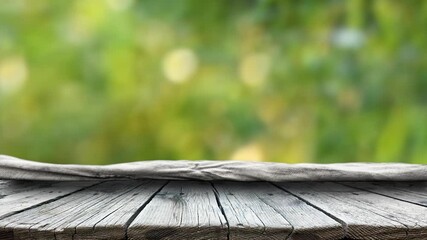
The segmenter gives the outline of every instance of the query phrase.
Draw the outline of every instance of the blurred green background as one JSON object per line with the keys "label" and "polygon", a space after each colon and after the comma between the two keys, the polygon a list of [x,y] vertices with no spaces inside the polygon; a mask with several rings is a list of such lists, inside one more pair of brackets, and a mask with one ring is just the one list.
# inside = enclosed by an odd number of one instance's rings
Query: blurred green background
{"label": "blurred green background", "polygon": [[45,162],[91,164],[102,164],[152,159],[243,159],[259,161],[298,162],[339,162],[358,161],[427,163],[427,1],[357,0],[342,1],[226,0],[205,1],[197,0],[151,0],[147,1],[125,0],[54,0],[0,0],[0,153]]}

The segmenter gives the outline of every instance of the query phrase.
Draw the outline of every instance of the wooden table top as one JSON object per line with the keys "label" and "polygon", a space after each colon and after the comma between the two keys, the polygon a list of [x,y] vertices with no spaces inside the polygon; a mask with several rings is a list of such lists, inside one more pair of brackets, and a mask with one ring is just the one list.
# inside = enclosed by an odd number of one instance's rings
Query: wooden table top
{"label": "wooden table top", "polygon": [[141,181],[65,182],[0,181],[0,239],[206,239],[294,239],[299,240],[326,239],[427,239],[427,182],[359,182],[355,183],[309,182],[280,183],[258,182],[213,182],[145,180]]}

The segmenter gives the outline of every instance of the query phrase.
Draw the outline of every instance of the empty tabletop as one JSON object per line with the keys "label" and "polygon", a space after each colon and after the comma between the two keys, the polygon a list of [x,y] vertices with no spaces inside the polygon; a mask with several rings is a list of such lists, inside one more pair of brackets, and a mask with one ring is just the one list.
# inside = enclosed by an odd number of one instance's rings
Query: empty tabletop
{"label": "empty tabletop", "polygon": [[325,239],[427,239],[427,182],[288,182],[284,183],[252,182],[165,181],[153,180],[55,182],[33,181],[16,181],[0,180],[0,239],[165,239]]}

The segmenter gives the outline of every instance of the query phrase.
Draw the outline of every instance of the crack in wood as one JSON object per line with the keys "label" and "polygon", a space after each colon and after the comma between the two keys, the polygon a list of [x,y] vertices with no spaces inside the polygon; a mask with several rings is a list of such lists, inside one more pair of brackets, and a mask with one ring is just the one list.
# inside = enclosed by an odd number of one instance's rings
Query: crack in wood
{"label": "crack in wood", "polygon": [[227,240],[230,240],[230,228],[228,220],[222,205],[219,199],[218,191],[212,182],[210,182],[211,185],[214,191],[216,202],[218,206],[221,211],[222,214],[225,219],[226,222],[225,223],[227,227]]}
{"label": "crack in wood", "polygon": [[135,219],[140,213],[151,201],[170,181],[166,181],[156,192],[152,194],[150,198],[138,208],[130,218],[126,221],[125,226],[125,240],[128,240],[128,231],[129,227]]}
{"label": "crack in wood", "polygon": [[[32,238],[37,239],[49,238],[58,240],[69,239],[77,240],[84,239],[160,239],[164,240],[180,238],[203,239],[287,239],[291,240],[312,239],[379,239],[383,240],[410,239],[427,239],[427,202],[427,182],[414,184],[406,183],[370,183],[324,182],[302,183],[170,181],[133,181],[111,184],[107,182],[91,182],[86,186],[76,185],[62,193],[57,186],[66,186],[56,183],[51,186],[46,182],[23,182],[18,185],[13,185],[0,181],[0,210],[5,214],[0,219],[0,240]],[[24,208],[7,212],[8,203],[12,206],[18,205],[25,201]],[[34,193],[40,190],[46,197],[40,197]],[[30,199],[39,199],[33,205]],[[177,214],[176,220],[171,214]]]}
{"label": "crack in wood", "polygon": [[339,218],[328,212],[303,198],[280,186],[275,184],[276,183],[269,183],[276,187],[290,194],[304,202],[309,205],[318,210],[322,212],[342,225],[344,232],[345,235],[349,234],[348,233],[348,224]]}
{"label": "crack in wood", "polygon": [[93,186],[95,186],[103,182],[94,182],[94,184],[92,185],[86,186],[79,189],[57,197],[41,202],[37,204],[32,205],[26,208],[24,208],[20,210],[14,211],[4,215],[0,216],[0,220],[4,219],[13,215],[15,215],[22,212],[27,211],[34,208],[53,202],[65,197],[69,196],[73,194],[84,190]]}

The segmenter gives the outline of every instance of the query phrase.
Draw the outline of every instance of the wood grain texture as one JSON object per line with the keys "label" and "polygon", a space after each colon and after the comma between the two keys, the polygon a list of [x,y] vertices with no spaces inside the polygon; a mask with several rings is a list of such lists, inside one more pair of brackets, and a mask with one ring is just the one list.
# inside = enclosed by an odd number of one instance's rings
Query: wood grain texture
{"label": "wood grain texture", "polygon": [[426,239],[427,237],[427,193],[427,182],[361,182],[353,183],[349,182],[347,183],[340,183],[346,186],[380,195],[379,199],[387,197],[393,199],[393,204],[389,204],[381,206],[381,210],[389,212],[389,215],[396,219],[405,223],[409,227],[408,236],[414,239]]}
{"label": "wood grain texture", "polygon": [[292,195],[276,187],[269,183],[261,182],[244,183],[238,182],[222,182],[213,184],[217,190],[220,203],[223,208],[229,224],[230,239],[292,239],[296,240],[303,239],[341,239],[344,235],[342,225],[325,214],[309,205]]}
{"label": "wood grain texture", "polygon": [[[127,233],[127,229],[132,219],[138,212],[141,209],[148,203],[157,191],[166,184],[166,181],[157,181],[146,181],[124,194],[112,199],[106,204],[97,209],[92,209],[94,212],[92,217],[76,225],[73,240],[84,239],[122,239]],[[103,209],[110,209],[102,214],[96,214],[96,212]]]}
{"label": "wood grain texture", "polygon": [[[393,195],[393,189],[388,188],[390,187],[383,186],[376,189],[383,191],[384,195],[377,194],[370,192],[361,197],[367,201],[371,201],[373,204],[365,206],[368,208],[373,208],[377,212],[385,214],[391,219],[393,219],[402,223],[408,227],[408,237],[412,239],[427,239],[427,209],[425,206],[421,206],[395,198],[391,196],[384,196],[387,195]],[[349,196],[348,199],[353,199],[353,196]],[[357,188],[352,189],[358,189],[363,191],[363,189]],[[411,199],[415,200],[414,195]],[[418,201],[422,201],[422,200],[418,198]]]}
{"label": "wood grain texture", "polygon": [[322,182],[292,182],[275,184],[264,182],[223,182],[136,180],[97,182],[48,182],[26,181],[0,181],[0,240],[21,239],[136,239],[290,239],[294,240],[357,239],[385,240],[392,239],[427,239],[427,182],[342,182],[338,183]]}
{"label": "wood grain texture", "polygon": [[28,210],[3,219],[0,223],[0,227],[6,232],[13,231],[15,239],[124,239],[126,234],[127,222],[145,202],[149,200],[164,183],[164,181],[114,181],[102,183],[57,200]]}
{"label": "wood grain texture", "polygon": [[20,181],[0,181],[0,220],[5,217],[26,209],[63,196],[74,192],[86,187],[96,184],[96,182],[43,182]]}
{"label": "wood grain texture", "polygon": [[344,187],[337,184],[335,185],[320,183],[282,183],[278,185],[312,205],[330,214],[343,224],[346,231],[346,236],[352,239],[376,239],[380,240],[389,239],[406,239],[407,235],[407,227],[398,221],[388,218],[388,217],[366,208],[365,205],[373,205],[372,201],[350,201],[349,196],[351,195],[358,196],[363,195],[368,193]]}
{"label": "wood grain texture", "polygon": [[386,196],[405,201],[421,205],[427,207],[427,182],[356,182],[344,182],[340,184],[376,193]]}
{"label": "wood grain texture", "polygon": [[219,207],[211,184],[207,182],[179,181],[174,181],[166,185],[148,204],[133,221],[128,230],[128,238],[136,240],[146,239],[227,239],[227,227],[226,220]]}
{"label": "wood grain texture", "polygon": [[330,213],[343,221],[347,224],[348,236],[355,238],[390,239],[426,239],[427,236],[426,225],[427,208],[421,206],[376,194],[334,183],[314,183],[308,184],[289,183],[285,184],[281,184],[281,186],[303,198],[320,208]]}

